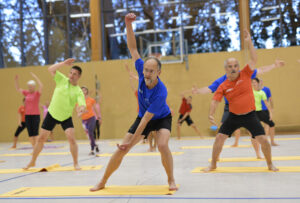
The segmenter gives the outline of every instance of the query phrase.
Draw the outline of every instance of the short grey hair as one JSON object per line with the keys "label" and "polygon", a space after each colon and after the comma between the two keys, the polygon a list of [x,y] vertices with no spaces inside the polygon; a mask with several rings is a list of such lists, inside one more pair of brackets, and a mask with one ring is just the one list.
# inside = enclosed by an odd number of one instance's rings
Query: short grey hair
{"label": "short grey hair", "polygon": [[[228,60],[232,58],[229,58],[225,60],[224,63],[224,68],[226,68],[228,64]],[[239,66],[240,66],[239,62],[236,58],[235,60],[237,61],[238,65]]]}
{"label": "short grey hair", "polygon": [[154,60],[157,62],[158,70],[161,70],[161,65],[162,67],[160,60],[157,58],[153,56],[149,56],[149,58],[148,56],[144,62],[145,63],[149,60],[153,59]]}

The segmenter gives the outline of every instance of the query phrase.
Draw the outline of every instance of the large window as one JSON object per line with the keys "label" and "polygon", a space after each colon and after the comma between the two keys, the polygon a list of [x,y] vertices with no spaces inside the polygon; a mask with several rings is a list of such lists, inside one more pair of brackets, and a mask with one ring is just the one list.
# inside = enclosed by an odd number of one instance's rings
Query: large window
{"label": "large window", "polygon": [[250,0],[250,11],[251,33],[253,37],[255,47],[260,48],[269,48],[280,47],[295,46],[300,45],[300,0],[271,0],[267,1],[263,0]]}
{"label": "large window", "polygon": [[[182,40],[185,45],[187,53],[217,52],[220,51],[235,51],[240,50],[240,38],[239,23],[238,0],[196,0],[176,1],[158,0],[152,1],[148,0],[108,0],[102,2],[102,11],[104,22],[103,28],[105,37],[104,54],[104,59],[115,59],[128,58],[129,54],[126,48],[126,42],[124,16],[131,11],[137,14],[137,21],[134,25],[134,30],[137,34],[137,38],[138,48],[142,47],[146,40],[154,41],[158,43],[162,40],[167,41],[178,41],[177,35],[176,31],[168,32],[168,30],[181,29],[183,30]],[[166,33],[161,33],[151,34],[151,30],[164,30]],[[139,32],[148,32],[149,34],[139,34]],[[172,53],[177,50],[174,50],[167,50]],[[145,51],[144,49],[139,51]]]}
{"label": "large window", "polygon": [[66,59],[64,58],[73,57],[78,61],[89,61],[91,58],[90,38],[91,40],[90,25],[89,0],[9,0],[0,2],[0,67],[8,67],[51,64]]}

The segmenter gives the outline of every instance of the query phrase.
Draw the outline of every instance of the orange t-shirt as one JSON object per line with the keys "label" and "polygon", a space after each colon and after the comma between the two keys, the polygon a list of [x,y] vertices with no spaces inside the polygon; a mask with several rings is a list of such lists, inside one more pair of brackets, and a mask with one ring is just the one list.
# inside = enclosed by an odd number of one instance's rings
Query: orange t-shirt
{"label": "orange t-shirt", "polygon": [[251,76],[253,72],[254,71],[250,69],[249,65],[245,65],[247,66],[241,71],[240,72],[239,76],[236,80],[232,81],[231,81],[227,79],[220,85],[214,95],[213,100],[219,101],[223,100],[222,99],[224,95],[227,99],[229,103],[229,111],[235,114],[245,114],[247,113],[255,110],[255,103],[252,86],[251,80]]}
{"label": "orange t-shirt", "polygon": [[25,122],[25,107],[22,105],[21,105],[18,110],[18,112],[21,116],[21,122]]}
{"label": "orange t-shirt", "polygon": [[82,120],[86,120],[96,115],[94,113],[93,111],[93,107],[96,102],[95,99],[91,98],[92,97],[87,97],[86,100],[86,108],[87,112],[83,114],[82,115]]}

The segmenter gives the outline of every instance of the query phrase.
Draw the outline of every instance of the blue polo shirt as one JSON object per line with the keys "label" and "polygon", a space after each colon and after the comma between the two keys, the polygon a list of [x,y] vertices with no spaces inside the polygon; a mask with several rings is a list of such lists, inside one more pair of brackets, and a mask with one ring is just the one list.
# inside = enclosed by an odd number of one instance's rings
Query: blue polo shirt
{"label": "blue polo shirt", "polygon": [[[210,88],[213,94],[223,82],[227,79],[227,75],[226,74],[216,80],[209,86],[208,85],[209,90]],[[255,69],[251,77],[251,79],[254,79],[256,77],[257,73],[257,69]],[[227,101],[226,97],[224,97],[225,103],[227,105],[229,104],[228,99]]]}
{"label": "blue polo shirt", "polygon": [[154,88],[150,89],[147,88],[144,78],[143,70],[144,66],[144,62],[141,58],[135,61],[135,66],[138,73],[139,78],[138,95],[139,111],[139,115],[137,115],[141,118],[143,117],[146,111],[147,111],[154,114],[153,118],[150,120],[155,120],[163,118],[167,116],[171,113],[169,108],[166,102],[167,94],[167,89],[161,80],[158,77],[158,82],[156,86]]}
{"label": "blue polo shirt", "polygon": [[[268,87],[264,86],[262,89],[265,93],[267,97],[267,101],[269,101],[269,98],[272,96],[271,93],[270,89]],[[262,105],[262,110],[268,110],[263,100],[261,101]]]}

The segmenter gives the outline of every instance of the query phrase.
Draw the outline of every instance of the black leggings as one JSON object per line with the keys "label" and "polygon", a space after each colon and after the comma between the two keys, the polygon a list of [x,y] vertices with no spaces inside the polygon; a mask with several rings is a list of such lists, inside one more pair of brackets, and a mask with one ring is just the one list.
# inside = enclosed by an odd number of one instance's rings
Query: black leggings
{"label": "black leggings", "polygon": [[100,124],[99,120],[96,120],[96,126],[94,130],[94,139],[99,139],[100,137]]}
{"label": "black leggings", "polygon": [[21,122],[21,126],[18,126],[18,127],[15,133],[15,137],[18,137],[21,132],[26,128],[26,126],[25,122]]}
{"label": "black leggings", "polygon": [[256,113],[260,121],[264,122],[266,124],[270,126],[268,127],[273,127],[275,126],[275,122],[274,124],[273,120],[270,120],[269,113],[269,111],[268,110],[264,110],[262,111],[256,111]]}

